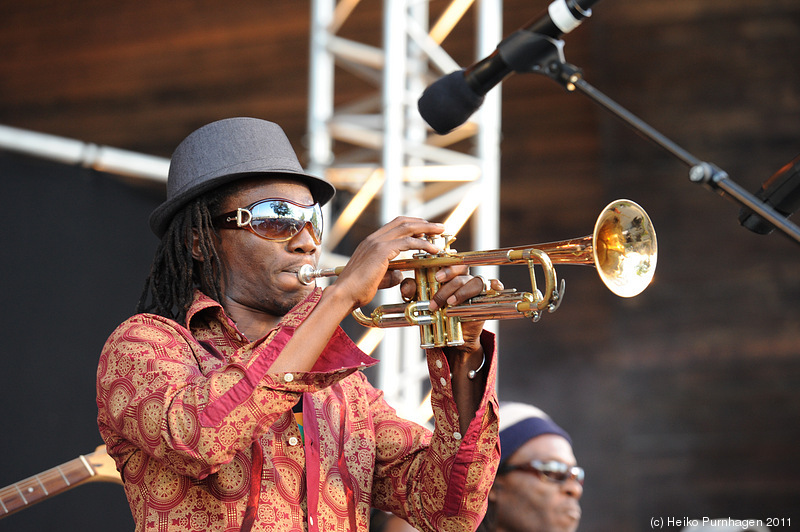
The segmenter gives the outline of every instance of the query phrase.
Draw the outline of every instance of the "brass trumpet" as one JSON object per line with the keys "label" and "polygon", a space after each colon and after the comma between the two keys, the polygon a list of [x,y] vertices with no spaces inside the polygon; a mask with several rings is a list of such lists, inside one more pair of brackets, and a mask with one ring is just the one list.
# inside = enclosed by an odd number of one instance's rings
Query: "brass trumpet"
{"label": "brass trumpet", "polygon": [[[538,322],[544,309],[554,313],[563,299],[565,284],[563,279],[559,287],[553,264],[594,265],[607,288],[620,297],[633,297],[642,292],[652,281],[657,261],[657,243],[655,230],[647,213],[633,201],[622,199],[608,204],[597,218],[593,234],[580,238],[521,247],[459,253],[449,247],[455,239],[449,235],[440,235],[443,251],[437,254],[419,253],[410,258],[391,261],[389,270],[414,271],[417,293],[412,301],[379,306],[368,316],[358,309],[352,313],[357,322],[364,326],[385,328],[416,325],[420,327],[421,348],[462,345],[463,341],[460,322],[493,319],[506,319],[526,317]],[[485,265],[527,264],[533,289],[529,292],[518,292],[514,289],[496,290],[487,289],[480,295],[460,304],[430,312],[430,300],[440,287],[434,276],[439,268],[458,264],[472,266]],[[344,267],[317,269],[307,266],[298,271],[298,279],[307,285],[319,277],[337,276]],[[537,263],[542,267],[545,284],[543,291],[538,290],[534,267]]]}

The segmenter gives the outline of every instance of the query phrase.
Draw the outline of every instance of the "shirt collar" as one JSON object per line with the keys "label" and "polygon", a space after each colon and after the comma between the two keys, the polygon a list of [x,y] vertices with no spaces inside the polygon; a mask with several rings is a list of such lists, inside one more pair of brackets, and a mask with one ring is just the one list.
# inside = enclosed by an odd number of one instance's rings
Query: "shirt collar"
{"label": "shirt collar", "polygon": [[[315,366],[315,370],[335,368],[339,369],[350,366],[363,368],[375,365],[378,361],[360,350],[340,327],[339,327]],[[201,314],[212,313],[213,319],[231,328],[234,333],[243,336],[231,318],[225,313],[224,309],[220,303],[196,289],[193,301],[186,315],[186,326],[190,331],[193,319],[200,319]],[[319,301],[322,294],[322,288],[316,287],[305,299],[286,314],[277,325],[275,329],[284,329],[292,331],[298,327]],[[252,342],[260,339],[247,339]]]}

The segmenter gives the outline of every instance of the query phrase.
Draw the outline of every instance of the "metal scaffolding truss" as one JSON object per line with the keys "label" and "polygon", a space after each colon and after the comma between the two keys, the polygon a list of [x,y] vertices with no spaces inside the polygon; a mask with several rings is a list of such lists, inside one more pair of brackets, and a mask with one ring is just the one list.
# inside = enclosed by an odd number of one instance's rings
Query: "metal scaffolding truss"
{"label": "metal scaffolding truss", "polygon": [[[454,31],[469,12],[473,14],[475,23],[471,38],[476,58],[490,54],[501,37],[502,0],[453,0],[436,3],[440,10],[434,18],[428,0],[383,0],[381,47],[347,36],[348,21],[363,7],[375,8],[375,0],[361,4],[359,0],[312,0],[307,170],[327,175],[339,190],[338,211],[327,219],[337,219],[324,238],[323,260],[326,266],[345,263],[347,251],[333,252],[345,247],[347,235],[372,204],[374,219],[367,224],[373,229],[402,214],[444,222],[448,233],[455,235],[470,221],[472,249],[482,250],[499,248],[499,177],[500,87],[487,94],[483,106],[468,122],[445,136],[434,135],[416,111],[416,101],[428,83],[460,67],[441,46],[447,38],[462,39],[463,31],[456,38]],[[397,329],[369,329],[359,343],[367,353],[378,349],[378,383],[390,403],[403,415],[424,422],[431,413],[425,402],[428,373],[416,328],[405,327]],[[169,160],[60,137],[0,126],[0,148],[112,173],[165,182]],[[353,74],[370,87],[344,103],[337,103],[335,73],[340,70]],[[488,278],[496,276],[496,267],[483,266],[472,270]],[[390,296],[379,297],[376,303],[394,302]],[[487,322],[487,327],[496,329],[496,322]],[[363,35],[363,27],[352,33]]]}
{"label": "metal scaffolding truss", "polygon": [[[323,258],[326,266],[338,265],[348,257],[341,244],[361,216],[371,213],[373,228],[388,222],[399,215],[409,215],[444,222],[448,233],[455,234],[470,220],[472,249],[493,249],[499,247],[499,177],[500,89],[489,92],[480,110],[465,124],[443,137],[432,132],[417,112],[416,102],[425,87],[440,76],[461,68],[442,45],[468,14],[474,15],[473,46],[476,58],[490,54],[502,36],[502,0],[454,0],[437,3],[438,12],[434,15],[427,0],[383,0],[381,47],[363,42],[366,32],[353,21],[361,8],[375,8],[374,2],[351,0],[312,0],[307,164],[310,172],[325,173],[340,191],[334,227],[325,236]],[[417,328],[370,329],[359,343],[366,352],[377,348],[379,386],[384,390],[387,400],[404,416],[422,421],[429,419],[429,410],[424,401],[428,373]],[[399,292],[380,296],[376,303],[397,302]],[[496,278],[495,267],[478,267],[480,275]],[[353,90],[353,79],[364,83],[364,90]],[[336,79],[342,73],[347,80]]]}

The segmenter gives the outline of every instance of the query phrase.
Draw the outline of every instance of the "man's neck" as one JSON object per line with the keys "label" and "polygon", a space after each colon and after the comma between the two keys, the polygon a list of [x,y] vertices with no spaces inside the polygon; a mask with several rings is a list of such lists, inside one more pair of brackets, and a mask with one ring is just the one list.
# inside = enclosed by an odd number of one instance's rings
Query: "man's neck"
{"label": "man's neck", "polygon": [[234,301],[226,300],[223,304],[226,313],[234,322],[239,330],[248,340],[253,341],[261,338],[265,336],[273,329],[277,326],[282,317],[272,315],[246,307]]}

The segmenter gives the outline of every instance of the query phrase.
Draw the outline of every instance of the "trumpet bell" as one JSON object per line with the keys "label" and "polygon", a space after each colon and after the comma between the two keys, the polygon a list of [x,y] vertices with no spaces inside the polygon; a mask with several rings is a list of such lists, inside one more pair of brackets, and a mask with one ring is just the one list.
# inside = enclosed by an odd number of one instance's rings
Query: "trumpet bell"
{"label": "trumpet bell", "polygon": [[598,273],[607,288],[620,297],[633,297],[641,293],[651,282],[655,272],[657,260],[657,240],[655,230],[649,217],[642,207],[630,200],[623,199],[612,202],[606,206],[597,219],[592,237],[594,261]]}

